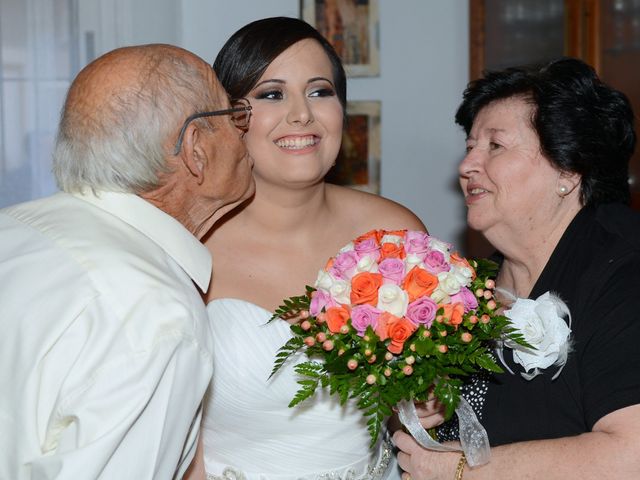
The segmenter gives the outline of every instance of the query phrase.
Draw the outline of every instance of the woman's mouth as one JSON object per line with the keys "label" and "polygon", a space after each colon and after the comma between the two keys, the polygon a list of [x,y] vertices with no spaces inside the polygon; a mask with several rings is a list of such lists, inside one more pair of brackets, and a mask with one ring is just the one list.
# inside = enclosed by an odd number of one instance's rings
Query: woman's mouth
{"label": "woman's mouth", "polygon": [[315,145],[320,141],[319,137],[312,135],[308,135],[304,136],[291,136],[283,137],[279,139],[274,142],[278,147],[287,149],[292,150],[298,150],[307,148]]}

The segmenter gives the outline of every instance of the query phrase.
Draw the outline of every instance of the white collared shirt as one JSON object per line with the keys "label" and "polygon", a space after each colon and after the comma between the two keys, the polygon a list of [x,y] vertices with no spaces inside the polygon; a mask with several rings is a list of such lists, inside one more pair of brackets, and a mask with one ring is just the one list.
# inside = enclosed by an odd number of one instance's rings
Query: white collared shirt
{"label": "white collared shirt", "polygon": [[200,420],[200,403],[212,375],[211,340],[204,304],[194,282],[204,291],[208,287],[212,261],[207,249],[176,220],[135,195],[116,193],[77,195],[62,194],[0,210],[0,480],[45,479],[180,479],[193,456]]}

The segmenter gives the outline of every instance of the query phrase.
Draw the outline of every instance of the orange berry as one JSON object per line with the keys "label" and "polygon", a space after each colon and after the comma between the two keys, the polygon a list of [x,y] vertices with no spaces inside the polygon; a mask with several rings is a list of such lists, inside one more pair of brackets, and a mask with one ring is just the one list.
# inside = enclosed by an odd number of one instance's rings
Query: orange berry
{"label": "orange berry", "polygon": [[411,365],[415,363],[415,358],[414,356],[410,356],[406,358],[405,361],[408,365]]}
{"label": "orange berry", "polygon": [[366,382],[370,385],[372,385],[376,383],[376,376],[372,374],[369,374],[366,378]]}
{"label": "orange berry", "polygon": [[318,332],[316,335],[316,340],[321,343],[325,341],[326,339],[327,338],[325,333],[323,332]]}
{"label": "orange berry", "polygon": [[466,343],[467,343],[471,342],[472,338],[472,337],[471,333],[467,332],[463,332],[461,335],[461,340]]}
{"label": "orange berry", "polygon": [[480,322],[484,324],[488,324],[490,322],[490,318],[489,315],[485,314],[483,314],[480,319]]}
{"label": "orange berry", "polygon": [[440,353],[447,353],[448,349],[448,346],[444,344],[441,344],[440,346],[439,344],[437,348]]}
{"label": "orange berry", "polygon": [[408,376],[412,374],[413,372],[413,368],[409,365],[405,365],[402,370],[405,375]]}
{"label": "orange berry", "polygon": [[483,294],[483,297],[488,300],[492,298],[493,294],[490,290],[485,290]]}
{"label": "orange berry", "polygon": [[315,339],[311,336],[304,338],[304,343],[309,347],[311,347],[315,345]]}
{"label": "orange berry", "polygon": [[480,288],[475,291],[475,293],[476,297],[480,298],[481,297],[484,295],[484,290]]}
{"label": "orange berry", "polygon": [[333,341],[329,340],[325,340],[322,344],[322,346],[325,351],[329,351],[333,350],[334,346],[334,345]]}
{"label": "orange berry", "polygon": [[357,360],[353,359],[351,359],[347,362],[347,366],[349,370],[354,370],[358,367],[358,363]]}
{"label": "orange berry", "polygon": [[303,319],[307,319],[310,315],[309,311],[307,310],[301,310],[299,313],[300,318]]}
{"label": "orange berry", "polygon": [[485,287],[493,290],[495,287],[495,281],[492,279],[487,279],[485,282]]}

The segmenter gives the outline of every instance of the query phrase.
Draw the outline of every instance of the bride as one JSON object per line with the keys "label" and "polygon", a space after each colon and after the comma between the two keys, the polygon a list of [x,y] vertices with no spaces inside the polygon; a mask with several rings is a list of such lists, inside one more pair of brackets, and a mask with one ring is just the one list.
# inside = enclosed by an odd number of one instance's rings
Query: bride
{"label": "bride", "polygon": [[[423,223],[405,207],[379,196],[325,183],[324,177],[335,162],[341,142],[346,100],[346,78],[341,62],[330,44],[313,28],[299,19],[280,17],[260,20],[246,25],[229,39],[214,62],[214,70],[232,99],[247,98],[252,106],[250,125],[243,138],[255,164],[256,195],[212,233],[205,244],[214,252],[213,281],[207,301],[214,342],[214,376],[209,395],[205,399],[202,438],[206,476],[210,479],[290,479],[399,478],[388,442],[381,440],[376,448],[369,449],[370,438],[360,411],[350,404],[342,408],[336,398],[321,394],[294,408],[287,407],[298,387],[291,364],[268,381],[277,349],[290,337],[289,325],[284,319],[264,325],[283,298],[304,293],[304,285],[312,285],[319,269],[349,241],[372,228],[425,230]],[[192,478],[203,477],[202,466],[195,465]]]}

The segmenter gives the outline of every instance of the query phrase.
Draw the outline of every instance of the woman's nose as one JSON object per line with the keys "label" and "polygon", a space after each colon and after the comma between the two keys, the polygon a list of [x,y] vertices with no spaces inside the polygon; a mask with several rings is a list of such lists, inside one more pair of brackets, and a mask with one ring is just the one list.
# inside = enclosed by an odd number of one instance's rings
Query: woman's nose
{"label": "woman's nose", "polygon": [[482,155],[478,150],[474,149],[469,149],[463,159],[459,165],[458,170],[460,177],[469,177],[475,172],[479,171],[481,163],[481,159]]}
{"label": "woman's nose", "polygon": [[289,124],[307,125],[313,122],[314,118],[312,110],[306,98],[292,98],[290,104],[286,119]]}

